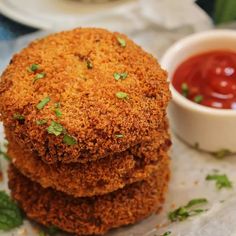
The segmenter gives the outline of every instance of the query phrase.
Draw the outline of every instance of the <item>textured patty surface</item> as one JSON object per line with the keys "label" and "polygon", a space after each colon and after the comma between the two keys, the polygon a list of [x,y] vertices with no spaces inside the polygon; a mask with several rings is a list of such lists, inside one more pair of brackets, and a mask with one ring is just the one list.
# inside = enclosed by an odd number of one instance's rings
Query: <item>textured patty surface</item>
{"label": "textured patty surface", "polygon": [[68,163],[70,164],[58,163],[49,165],[43,162],[36,154],[25,148],[17,144],[11,134],[6,131],[8,140],[8,155],[14,164],[24,175],[37,182],[45,188],[47,187],[51,187],[55,189],[77,197],[100,195],[112,192],[129,184],[149,178],[158,168],[158,164],[166,154],[170,144],[169,138],[166,131],[162,131],[163,135],[159,139],[155,139],[149,144],[139,145],[121,153],[115,154],[111,157],[104,158],[97,161],[82,164],[80,163]]}
{"label": "textured patty surface", "polygon": [[[20,140],[29,147],[37,151],[44,160],[50,163],[58,161],[73,162],[83,159],[94,159],[98,157],[104,157],[112,153],[119,152],[146,140],[152,131],[158,128],[163,120],[166,107],[170,97],[166,74],[154,58],[125,36],[118,33],[113,33],[100,29],[92,29],[84,28],[55,34],[34,42],[14,56],[10,64],[1,77],[0,88],[0,104],[1,118],[6,126],[11,128]],[[64,139],[66,135],[70,137],[70,146]],[[36,69],[31,66],[34,64],[38,65]],[[51,125],[51,131],[46,130]],[[43,101],[39,107],[39,101]]]}
{"label": "textured patty surface", "polygon": [[162,161],[156,174],[156,176],[152,176],[149,180],[134,183],[112,193],[100,196],[89,198],[74,198],[61,192],[58,192],[49,188],[45,189],[36,183],[23,176],[15,167],[11,166],[9,172],[9,185],[13,198],[17,201],[28,217],[44,225],[49,226],[53,225],[65,231],[80,235],[103,234],[110,229],[125,225],[132,224],[143,219],[161,208],[166,190],[169,177],[169,161],[167,156]]}

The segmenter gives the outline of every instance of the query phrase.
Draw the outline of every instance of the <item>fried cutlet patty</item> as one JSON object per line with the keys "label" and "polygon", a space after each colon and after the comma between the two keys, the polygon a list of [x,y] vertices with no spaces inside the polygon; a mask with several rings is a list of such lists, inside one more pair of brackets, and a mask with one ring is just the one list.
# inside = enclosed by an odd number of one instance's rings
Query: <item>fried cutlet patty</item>
{"label": "fried cutlet patty", "polygon": [[8,155],[16,167],[26,176],[32,180],[37,182],[45,188],[50,187],[76,197],[82,197],[106,194],[123,187],[128,184],[146,179],[152,175],[158,168],[158,164],[169,149],[170,143],[168,131],[162,130],[152,142],[138,145],[137,146],[123,152],[115,154],[111,157],[104,158],[96,161],[84,163],[57,163],[48,165],[44,162],[33,152],[25,147],[19,145],[14,138],[14,134],[5,129],[8,142]]}
{"label": "fried cutlet patty", "polygon": [[46,226],[54,226],[66,231],[80,235],[103,234],[110,229],[125,225],[132,224],[143,219],[161,208],[164,200],[164,195],[166,191],[169,177],[169,160],[166,155],[160,164],[156,174],[146,181],[137,182],[111,193],[105,195],[88,198],[74,198],[61,192],[56,191],[50,188],[43,188],[37,183],[25,177],[12,165],[9,171],[9,185],[13,199],[17,201],[28,217]]}
{"label": "fried cutlet patty", "polygon": [[39,183],[44,187],[51,187],[66,193],[77,197],[99,195],[114,191],[125,186],[125,185],[148,178],[157,168],[156,164],[160,161],[162,157],[167,151],[171,143],[168,131],[166,132],[167,122],[162,124],[162,129],[158,131],[151,141],[137,145],[121,153],[114,154],[110,157],[104,158],[96,161],[84,163],[57,163],[49,165],[43,162],[38,155],[22,145],[20,145],[16,142],[14,133],[5,127],[6,137],[9,143],[8,148],[8,153],[17,168],[29,178]]}
{"label": "fried cutlet patty", "polygon": [[6,126],[11,127],[20,140],[31,148],[37,151],[44,160],[50,163],[58,161],[77,161],[84,158],[88,159],[107,156],[116,152],[120,152],[145,140],[153,130],[157,129],[162,122],[170,95],[165,71],[161,69],[156,59],[142,49],[124,35],[117,33],[112,33],[106,30],[91,28],[79,28],[74,30],[55,34],[33,42],[19,53],[15,55],[1,77],[0,88],[0,106],[1,118]]}

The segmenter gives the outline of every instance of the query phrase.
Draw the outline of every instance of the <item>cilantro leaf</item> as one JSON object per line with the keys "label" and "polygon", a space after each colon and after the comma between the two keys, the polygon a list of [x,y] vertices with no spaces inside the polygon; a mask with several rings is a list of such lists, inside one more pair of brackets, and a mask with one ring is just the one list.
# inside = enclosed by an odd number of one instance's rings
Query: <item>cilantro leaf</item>
{"label": "cilantro leaf", "polygon": [[71,146],[77,144],[77,140],[73,137],[67,134],[65,134],[63,138],[63,142],[66,144]]}
{"label": "cilantro leaf", "polygon": [[185,97],[187,97],[189,93],[189,89],[187,83],[182,83],[181,86],[182,95]]}
{"label": "cilantro leaf", "polygon": [[217,181],[216,182],[216,186],[218,190],[219,188],[219,190],[223,188],[231,188],[233,187],[232,183],[225,174],[219,175],[221,174],[211,174],[213,175],[208,175],[206,176],[206,180],[212,181],[211,180]]}
{"label": "cilantro leaf", "polygon": [[91,61],[89,60],[87,60],[86,63],[87,63],[87,67],[88,69],[92,69],[93,67],[93,65]]}
{"label": "cilantro leaf", "polygon": [[0,230],[8,231],[21,225],[22,225],[23,221],[22,213],[21,212],[17,205],[4,191],[0,191]]}
{"label": "cilantro leaf", "polygon": [[38,125],[43,125],[47,123],[47,120],[45,119],[40,119],[42,120],[37,120],[36,123]]}
{"label": "cilantro leaf", "polygon": [[64,129],[62,125],[54,121],[52,121],[50,125],[47,129],[48,133],[51,134],[55,134],[53,135],[58,136],[64,132]]}
{"label": "cilantro leaf", "polygon": [[39,110],[43,109],[48,102],[50,101],[50,97],[46,97],[44,98],[37,104],[36,108]]}
{"label": "cilantro leaf", "polygon": [[55,113],[57,117],[61,117],[62,115],[62,113],[60,109],[58,108],[56,108],[55,111]]}
{"label": "cilantro leaf", "polygon": [[117,37],[117,40],[121,47],[125,48],[126,46],[126,42],[123,38],[119,37]]}
{"label": "cilantro leaf", "polygon": [[119,73],[115,72],[113,75],[114,79],[115,77],[115,80],[119,81],[117,80],[123,80],[127,78],[128,74],[127,72]]}
{"label": "cilantro leaf", "polygon": [[160,236],[167,236],[171,235],[171,231],[168,231],[163,234]]}
{"label": "cilantro leaf", "polygon": [[18,113],[15,113],[13,116],[13,117],[15,120],[24,121],[25,119],[26,118],[22,115]]}
{"label": "cilantro leaf", "polygon": [[34,78],[33,83],[34,83],[38,80],[44,78],[46,75],[46,73],[42,72],[37,74],[36,75]]}
{"label": "cilantro leaf", "polygon": [[192,216],[194,216],[206,211],[206,209],[191,209],[194,207],[198,205],[202,205],[207,203],[208,202],[207,199],[203,198],[198,198],[200,199],[194,199],[190,201],[184,206],[182,206],[171,212],[169,212],[168,217],[171,221],[171,222],[182,221]]}
{"label": "cilantro leaf", "polygon": [[117,92],[116,95],[117,98],[122,99],[128,99],[129,98],[127,93],[123,92]]}
{"label": "cilantro leaf", "polygon": [[34,72],[38,70],[39,69],[39,65],[37,64],[32,64],[28,69],[29,72]]}
{"label": "cilantro leaf", "polygon": [[194,102],[199,103],[201,103],[203,100],[203,96],[201,95],[196,95],[194,98]]}

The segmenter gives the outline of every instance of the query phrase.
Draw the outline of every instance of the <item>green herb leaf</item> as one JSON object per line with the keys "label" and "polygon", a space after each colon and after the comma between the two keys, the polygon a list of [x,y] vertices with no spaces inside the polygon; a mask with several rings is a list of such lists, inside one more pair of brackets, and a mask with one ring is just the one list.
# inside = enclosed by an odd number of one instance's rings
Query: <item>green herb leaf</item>
{"label": "green herb leaf", "polygon": [[0,155],[7,161],[11,161],[11,159],[7,154],[7,153],[0,149]]}
{"label": "green herb leaf", "polygon": [[39,236],[46,236],[46,233],[44,231],[40,231],[39,234]]}
{"label": "green herb leaf", "polygon": [[13,116],[13,117],[15,120],[24,121],[25,119],[26,118],[22,115],[18,113],[15,113]]}
{"label": "green herb leaf", "polygon": [[62,113],[58,107],[55,111],[55,113],[57,117],[61,117],[62,115]]}
{"label": "green herb leaf", "polygon": [[39,69],[39,65],[37,64],[32,64],[28,69],[29,72],[34,72],[38,70]]}
{"label": "green herb leaf", "polygon": [[37,74],[36,75],[34,78],[33,83],[34,83],[38,80],[44,78],[46,75],[46,73],[42,72]]}
{"label": "green herb leaf", "polygon": [[2,230],[7,231],[15,228],[20,226],[23,222],[23,218],[20,210],[15,202],[11,200],[11,199],[4,191],[0,191],[0,230]]}
{"label": "green herb leaf", "polygon": [[73,137],[67,134],[65,134],[63,140],[64,143],[71,146],[77,144],[77,140]]}
{"label": "green herb leaf", "polygon": [[61,105],[60,102],[58,102],[54,104],[55,108],[60,108]]}
{"label": "green herb leaf", "polygon": [[123,138],[125,136],[122,134],[116,134],[115,137],[118,138]]}
{"label": "green herb leaf", "polygon": [[44,108],[46,104],[50,101],[50,97],[46,97],[44,98],[38,103],[36,107],[37,107],[38,110],[40,110]]}
{"label": "green herb leaf", "polygon": [[48,133],[51,134],[55,134],[53,135],[58,136],[64,132],[64,129],[62,125],[54,121],[52,121],[51,124],[47,129]]}
{"label": "green herb leaf", "polygon": [[116,95],[117,98],[122,99],[128,99],[129,98],[127,93],[123,92],[117,92]]}
{"label": "green herb leaf", "polygon": [[116,73],[118,72],[114,73],[113,75],[116,81],[117,80],[118,81],[119,80],[123,80],[127,78],[128,74],[127,72],[121,73]]}
{"label": "green herb leaf", "polygon": [[231,188],[233,187],[232,183],[224,173],[223,175],[217,174],[213,174],[211,175],[207,175],[206,180],[210,180],[208,181],[212,180],[216,181],[216,186],[218,190],[219,188],[219,190],[223,188]]}
{"label": "green herb leaf", "polygon": [[218,0],[214,1],[214,14],[213,12],[214,19],[216,24],[224,23],[232,21],[236,19],[236,10],[235,12],[236,6],[236,1],[234,0]]}
{"label": "green herb leaf", "polygon": [[126,42],[123,38],[119,37],[117,37],[117,40],[121,46],[121,47],[125,48],[126,46]]}
{"label": "green herb leaf", "polygon": [[222,149],[218,151],[211,154],[217,158],[221,159],[228,155],[232,154],[233,153],[229,150],[227,149]]}
{"label": "green herb leaf", "polygon": [[182,95],[185,97],[187,97],[189,93],[189,89],[187,83],[182,83],[181,86]]}
{"label": "green herb leaf", "polygon": [[38,125],[43,125],[47,123],[47,120],[45,119],[40,119],[42,120],[37,120],[36,123]]}
{"label": "green herb leaf", "polygon": [[202,205],[207,203],[208,202],[207,199],[203,198],[198,198],[200,199],[194,199],[188,202],[188,204],[184,206],[180,207],[173,211],[168,214],[168,218],[172,221],[170,222],[181,221],[182,221],[188,218],[189,217],[194,216],[206,211],[205,209],[191,209],[194,207],[198,205]]}
{"label": "green herb leaf", "polygon": [[92,69],[93,67],[93,65],[91,61],[87,60],[86,63],[87,63],[87,67],[88,69]]}
{"label": "green herb leaf", "polygon": [[194,102],[199,103],[201,103],[203,100],[203,96],[202,95],[198,95],[194,97]]}
{"label": "green herb leaf", "polygon": [[167,236],[171,235],[171,231],[168,231],[163,234],[160,236]]}
{"label": "green herb leaf", "polygon": [[208,203],[207,199],[203,198],[198,198],[200,199],[194,199],[189,201],[187,205],[184,207],[189,208],[190,208],[196,205],[204,204]]}
{"label": "green herb leaf", "polygon": [[60,229],[55,226],[51,226],[47,228],[47,232],[51,235],[54,235],[60,232]]}

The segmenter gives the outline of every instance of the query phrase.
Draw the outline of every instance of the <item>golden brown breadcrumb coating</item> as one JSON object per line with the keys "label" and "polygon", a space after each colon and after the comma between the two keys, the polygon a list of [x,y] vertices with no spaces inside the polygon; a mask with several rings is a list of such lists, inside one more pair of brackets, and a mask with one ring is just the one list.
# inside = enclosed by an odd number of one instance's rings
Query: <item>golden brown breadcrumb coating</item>
{"label": "golden brown breadcrumb coating", "polygon": [[[74,30],[55,34],[34,42],[13,57],[10,64],[2,75],[0,85],[0,106],[1,118],[6,126],[10,128],[24,144],[38,152],[40,157],[49,163],[58,161],[75,162],[84,159],[88,160],[103,157],[116,152],[120,152],[146,140],[152,131],[156,130],[162,122],[170,95],[165,71],[161,69],[156,59],[144,51],[132,41],[125,36],[118,33],[112,33],[106,30],[91,28],[79,28]],[[69,141],[65,141],[65,134],[69,135]],[[121,43],[116,37],[122,38],[125,42]],[[44,124],[38,124],[43,118]],[[52,121],[60,124],[55,125]],[[46,131],[49,126],[50,131]]]}
{"label": "golden brown breadcrumb coating", "polygon": [[43,162],[37,155],[26,148],[20,146],[15,142],[14,137],[6,131],[8,142],[8,155],[11,159],[13,163],[22,173],[33,181],[37,182],[44,188],[50,187],[76,197],[85,197],[97,195],[101,195],[112,192],[129,184],[149,178],[158,168],[158,164],[166,153],[169,147],[170,143],[167,132],[165,130],[166,135],[162,136],[161,141],[159,146],[158,140],[153,140],[153,142],[146,146],[141,145],[121,153],[115,154],[111,157],[104,158],[96,161],[82,164],[80,163],[57,163],[49,165]]}
{"label": "golden brown breadcrumb coating", "polygon": [[36,183],[23,176],[15,167],[11,166],[9,173],[9,185],[13,199],[17,201],[28,217],[46,226],[54,226],[68,232],[74,233],[77,235],[82,235],[103,234],[113,228],[134,223],[141,220],[160,209],[163,203],[169,177],[169,163],[167,155],[160,164],[156,176],[152,176],[149,180],[134,183],[114,192],[105,195],[89,198],[74,198],[61,192],[58,192],[49,188],[45,189]]}

